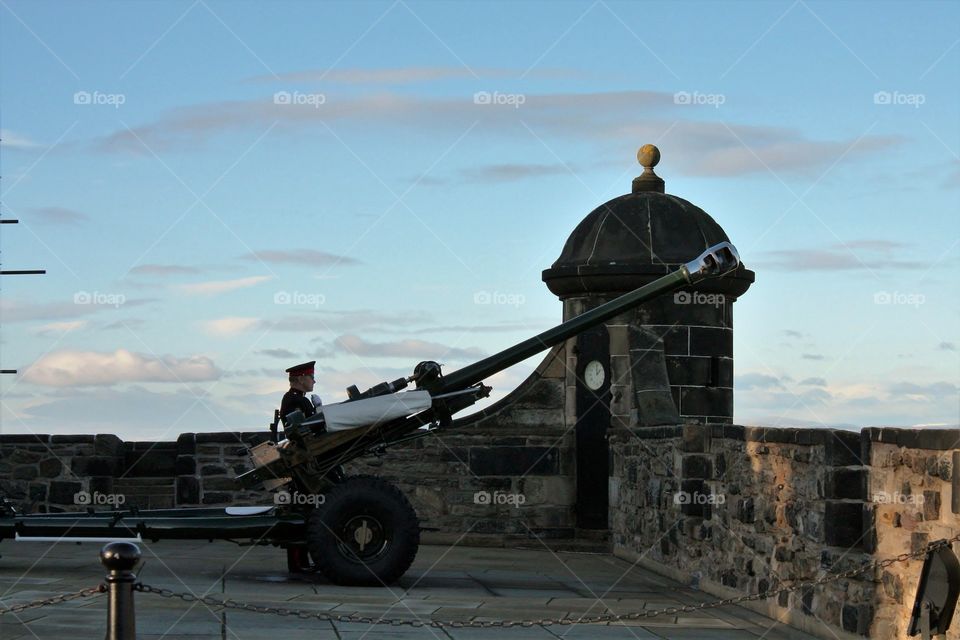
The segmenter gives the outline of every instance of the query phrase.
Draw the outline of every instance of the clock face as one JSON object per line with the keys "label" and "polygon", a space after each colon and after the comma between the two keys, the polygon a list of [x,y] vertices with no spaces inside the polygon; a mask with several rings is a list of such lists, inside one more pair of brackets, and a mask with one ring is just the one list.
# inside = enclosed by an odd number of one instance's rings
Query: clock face
{"label": "clock face", "polygon": [[599,361],[593,360],[586,365],[584,372],[584,382],[589,389],[596,391],[603,385],[605,378],[605,371],[603,366]]}

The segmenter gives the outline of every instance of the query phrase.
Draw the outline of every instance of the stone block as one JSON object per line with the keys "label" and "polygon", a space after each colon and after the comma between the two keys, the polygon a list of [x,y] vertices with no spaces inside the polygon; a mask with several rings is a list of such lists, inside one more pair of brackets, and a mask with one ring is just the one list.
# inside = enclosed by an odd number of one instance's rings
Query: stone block
{"label": "stone block", "polygon": [[114,493],[114,478],[109,476],[98,476],[89,478],[88,488],[90,493],[110,494]]}
{"label": "stone block", "polygon": [[226,477],[205,477],[202,482],[203,492],[205,496],[211,491],[235,491],[241,488],[234,478]]}
{"label": "stone block", "polygon": [[125,458],[126,469],[122,475],[126,477],[156,477],[173,476],[175,472],[175,464],[177,453],[175,449],[167,450],[159,448],[154,449],[127,451]]}
{"label": "stone block", "polygon": [[201,475],[205,476],[220,475],[226,475],[228,472],[225,466],[219,465],[203,465],[200,471]]}
{"label": "stone block", "polygon": [[732,356],[733,350],[733,334],[732,330],[725,328],[697,327],[690,327],[690,355],[699,356]]}
{"label": "stone block", "polygon": [[540,475],[553,475],[558,473],[559,467],[559,454],[557,450],[546,447],[516,447],[492,446],[490,447],[473,447],[470,451],[470,471],[479,476]]}
{"label": "stone block", "polygon": [[34,479],[39,475],[37,467],[34,465],[21,465],[13,469],[13,478],[16,480],[30,480]]}
{"label": "stone block", "polygon": [[825,443],[825,461],[828,466],[856,466],[864,464],[862,457],[860,433],[837,430],[828,433]]}
{"label": "stone block", "polygon": [[826,485],[826,497],[836,499],[852,499],[864,501],[867,499],[868,469],[850,469],[840,468],[828,473]]}
{"label": "stone block", "polygon": [[118,459],[111,456],[84,456],[82,457],[74,457],[71,462],[71,468],[73,473],[78,476],[112,476],[117,475],[118,469]]}
{"label": "stone block", "polygon": [[825,541],[827,545],[849,548],[860,548],[862,543],[863,527],[863,504],[859,502],[846,502],[827,500],[825,504]]}
{"label": "stone block", "polygon": [[733,390],[722,388],[694,387],[681,387],[679,396],[680,402],[679,407],[681,416],[731,416],[733,405]]}
{"label": "stone block", "polygon": [[15,435],[4,435],[0,436],[0,446],[17,445],[47,445],[50,441],[50,435],[44,434],[17,434]]}
{"label": "stone block", "polygon": [[674,326],[649,326],[648,329],[652,331],[663,340],[663,351],[665,355],[689,355],[689,334],[690,328],[684,325],[678,325]]}
{"label": "stone block", "polygon": [[681,474],[683,478],[688,478],[711,479],[713,476],[713,470],[712,459],[706,455],[684,455],[682,459],[682,472]]}
{"label": "stone block", "polygon": [[202,504],[228,504],[233,502],[233,494],[224,492],[204,492],[202,500]]}
{"label": "stone block", "polygon": [[183,454],[176,456],[175,463],[175,475],[192,475],[196,473],[197,467],[195,457],[191,454],[184,455]]}
{"label": "stone block", "polygon": [[124,442],[117,436],[113,434],[97,434],[94,439],[94,455],[107,457],[122,458],[124,451]]}
{"label": "stone block", "polygon": [[31,451],[24,449],[16,449],[7,457],[7,461],[12,464],[30,464],[39,462],[44,457],[42,453],[35,451]]}
{"label": "stone block", "polygon": [[198,478],[191,476],[180,476],[176,478],[176,503],[179,505],[195,505],[200,503],[200,484]]}
{"label": "stone block", "polygon": [[61,444],[71,445],[88,444],[95,444],[95,435],[54,435],[50,438],[50,442],[52,445]]}
{"label": "stone block", "polygon": [[683,426],[683,430],[682,451],[692,453],[705,453],[708,449],[711,429],[702,425],[687,424]]}
{"label": "stone block", "polygon": [[742,522],[747,523],[752,523],[756,521],[756,515],[754,501],[755,500],[751,497],[739,499],[737,503],[737,513],[736,518]]}
{"label": "stone block", "polygon": [[48,488],[46,484],[40,483],[29,483],[28,490],[29,499],[33,502],[46,502],[47,500]]}
{"label": "stone block", "polygon": [[192,433],[184,433],[179,435],[176,442],[177,446],[177,451],[179,455],[192,455],[196,453],[196,434]]}
{"label": "stone block", "polygon": [[198,444],[219,444],[224,445],[226,444],[235,445],[243,443],[241,432],[212,432],[210,433],[199,433],[195,434],[195,439]]}
{"label": "stone block", "polygon": [[63,462],[59,459],[55,457],[42,459],[38,465],[39,476],[47,478],[53,478],[59,476],[63,471]]}
{"label": "stone block", "polygon": [[55,480],[50,482],[49,487],[48,501],[55,504],[64,505],[74,505],[74,495],[82,490],[82,485],[80,482],[64,481],[59,481]]}
{"label": "stone block", "polygon": [[938,491],[923,491],[923,496],[924,500],[923,505],[923,516],[925,521],[932,521],[940,519],[941,499],[941,493]]}
{"label": "stone block", "polygon": [[845,604],[842,606],[841,621],[841,625],[844,630],[861,635],[868,636],[870,625],[873,619],[873,608],[869,605],[864,604],[856,605],[849,605]]}

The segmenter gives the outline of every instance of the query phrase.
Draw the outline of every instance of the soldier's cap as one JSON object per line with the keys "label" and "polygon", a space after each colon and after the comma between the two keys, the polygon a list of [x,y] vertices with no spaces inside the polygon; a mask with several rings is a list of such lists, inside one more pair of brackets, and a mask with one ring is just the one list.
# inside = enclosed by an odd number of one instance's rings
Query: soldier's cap
{"label": "soldier's cap", "polygon": [[295,376],[314,375],[314,366],[316,361],[312,361],[301,364],[286,369],[286,372],[291,376]]}

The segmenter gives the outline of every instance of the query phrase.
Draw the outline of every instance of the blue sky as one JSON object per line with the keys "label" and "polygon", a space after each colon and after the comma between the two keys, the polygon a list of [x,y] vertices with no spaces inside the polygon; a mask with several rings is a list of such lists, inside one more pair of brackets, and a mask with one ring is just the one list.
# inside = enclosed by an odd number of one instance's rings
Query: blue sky
{"label": "blue sky", "polygon": [[[788,426],[957,425],[960,410],[960,301],[956,273],[960,234],[960,9],[956,3],[755,2],[743,3],[480,3],[14,2],[0,1],[0,125],[2,129],[2,215],[21,222],[0,228],[4,269],[47,268],[48,276],[4,276],[0,312],[0,363],[22,373],[1,379],[0,429],[5,433],[115,433],[131,439],[174,438],[179,432],[249,429],[265,426],[285,387],[283,369],[302,360],[319,359],[318,389],[328,402],[343,399],[343,388],[407,375],[420,359],[439,359],[449,371],[556,324],[562,309],[540,280],[576,224],[596,206],[629,190],[638,146],[651,141],[660,147],[666,189],[703,207],[723,226],[758,280],[735,307],[736,423]],[[540,360],[536,357],[491,380],[498,398],[511,391]],[[484,291],[498,304],[477,304]]]}

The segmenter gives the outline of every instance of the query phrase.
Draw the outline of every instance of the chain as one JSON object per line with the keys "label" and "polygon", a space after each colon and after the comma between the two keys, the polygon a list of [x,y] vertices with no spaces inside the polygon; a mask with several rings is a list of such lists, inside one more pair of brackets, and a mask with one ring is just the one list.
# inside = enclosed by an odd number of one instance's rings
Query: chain
{"label": "chain", "polygon": [[7,607],[0,602],[0,612],[0,616],[10,613],[16,614],[29,609],[64,603],[69,601],[106,592],[106,586],[102,584],[97,586],[89,588],[73,593],[59,595],[26,603],[19,604]]}
{"label": "chain", "polygon": [[762,592],[692,605],[687,605],[620,614],[604,614],[589,616],[519,620],[475,621],[402,619],[366,616],[355,614],[336,614],[249,604],[230,599],[224,600],[210,596],[199,596],[189,593],[179,593],[138,583],[134,587],[137,591],[155,594],[163,598],[180,599],[186,602],[198,602],[206,605],[251,612],[325,621],[402,626],[442,628],[499,628],[586,624],[636,620],[698,611],[747,602],[760,600],[810,587],[819,586],[854,577],[876,569],[883,569],[893,564],[923,557],[929,552],[960,542],[960,533],[952,538],[933,542],[918,551],[906,553],[879,561],[870,562],[860,567],[836,574],[831,574],[815,580],[771,589]]}

